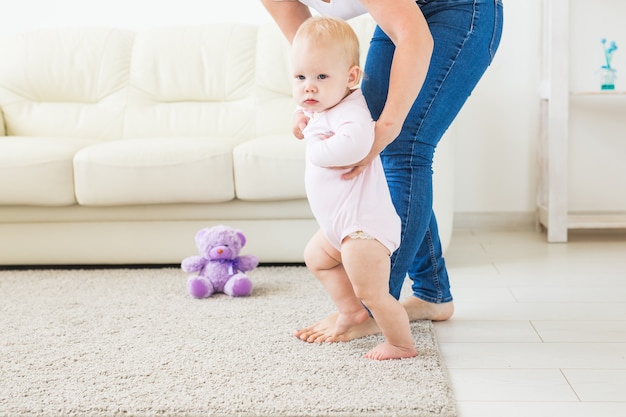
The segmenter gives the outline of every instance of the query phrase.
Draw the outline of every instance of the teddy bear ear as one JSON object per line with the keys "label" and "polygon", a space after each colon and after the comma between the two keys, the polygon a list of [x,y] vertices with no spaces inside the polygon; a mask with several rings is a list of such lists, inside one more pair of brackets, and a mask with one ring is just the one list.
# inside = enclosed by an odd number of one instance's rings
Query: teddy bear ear
{"label": "teddy bear ear", "polygon": [[241,242],[241,243],[242,248],[246,243],[246,238],[242,231],[241,233],[238,229],[237,234]]}
{"label": "teddy bear ear", "polygon": [[209,229],[207,228],[203,228],[196,233],[195,237],[195,241],[198,243],[202,242],[207,234],[209,233]]}

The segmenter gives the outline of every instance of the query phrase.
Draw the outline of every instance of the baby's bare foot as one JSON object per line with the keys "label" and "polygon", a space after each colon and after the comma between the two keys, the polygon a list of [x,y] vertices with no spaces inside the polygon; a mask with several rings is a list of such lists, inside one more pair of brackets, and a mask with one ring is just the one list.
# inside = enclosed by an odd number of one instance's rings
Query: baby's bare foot
{"label": "baby's bare foot", "polygon": [[362,336],[354,335],[348,339],[347,335],[351,334],[355,328],[369,321],[373,321],[366,310],[364,309],[352,314],[335,313],[318,322],[313,325],[294,332],[295,336],[304,341],[312,343],[347,341]]}
{"label": "baby's bare foot", "polygon": [[398,359],[409,358],[417,356],[417,351],[413,346],[409,346],[405,347],[392,345],[386,342],[378,345],[363,356],[366,358],[376,360],[381,360]]}
{"label": "baby's bare foot", "polygon": [[441,321],[447,320],[454,314],[454,305],[452,302],[437,304],[428,302],[413,296],[411,296],[402,302],[403,305],[408,314],[410,321],[424,320]]}

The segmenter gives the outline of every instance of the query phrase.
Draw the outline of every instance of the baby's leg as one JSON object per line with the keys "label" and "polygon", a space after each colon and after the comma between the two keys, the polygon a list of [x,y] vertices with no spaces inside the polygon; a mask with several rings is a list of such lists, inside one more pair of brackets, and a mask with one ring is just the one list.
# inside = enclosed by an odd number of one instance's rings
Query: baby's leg
{"label": "baby's leg", "polygon": [[417,354],[410,328],[408,315],[402,304],[389,293],[389,284],[390,262],[389,251],[379,241],[372,239],[357,239],[347,238],[342,245],[342,262],[354,289],[355,294],[369,309],[386,339],[384,343],[377,346],[365,355],[367,358],[380,360],[406,358],[416,356]]}
{"label": "baby's leg", "polygon": [[322,320],[314,325],[295,332],[296,337],[309,342],[323,342],[342,334],[352,327],[368,320],[369,315],[355,294],[341,262],[341,253],[329,243],[322,232],[318,231],[307,245],[305,252],[305,261],[307,266],[322,284],[330,296],[338,310],[337,315],[331,319]]}

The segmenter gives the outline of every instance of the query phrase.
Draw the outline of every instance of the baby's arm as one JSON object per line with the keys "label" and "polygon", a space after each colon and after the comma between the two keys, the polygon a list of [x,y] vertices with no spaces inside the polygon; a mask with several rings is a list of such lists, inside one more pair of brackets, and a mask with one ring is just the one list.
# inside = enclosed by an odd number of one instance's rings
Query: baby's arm
{"label": "baby's arm", "polygon": [[340,167],[352,165],[362,160],[370,152],[374,138],[374,122],[370,119],[361,121],[347,121],[339,125],[329,138],[322,140],[317,140],[311,143],[307,150],[309,159],[313,164],[324,167]]}

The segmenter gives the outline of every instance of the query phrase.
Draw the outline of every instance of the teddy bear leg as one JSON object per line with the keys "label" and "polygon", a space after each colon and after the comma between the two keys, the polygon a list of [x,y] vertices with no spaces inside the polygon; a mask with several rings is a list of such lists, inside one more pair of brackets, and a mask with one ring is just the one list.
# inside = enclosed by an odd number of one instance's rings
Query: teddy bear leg
{"label": "teddy bear leg", "polygon": [[252,283],[248,277],[242,273],[238,273],[230,278],[226,283],[224,287],[224,293],[231,296],[236,297],[247,296],[251,294],[252,290]]}
{"label": "teddy bear leg", "polygon": [[197,298],[204,298],[208,297],[214,293],[214,289],[212,284],[206,279],[202,277],[195,275],[197,276],[190,276],[187,281],[187,288],[188,292],[192,297]]}

